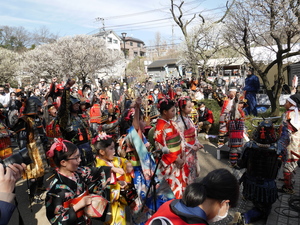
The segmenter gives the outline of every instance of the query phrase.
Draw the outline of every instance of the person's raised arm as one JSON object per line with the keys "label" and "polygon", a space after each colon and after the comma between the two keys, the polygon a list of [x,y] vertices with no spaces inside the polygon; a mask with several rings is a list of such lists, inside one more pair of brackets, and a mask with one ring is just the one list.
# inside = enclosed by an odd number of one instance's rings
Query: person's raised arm
{"label": "person's raised arm", "polygon": [[134,105],[135,112],[134,115],[133,122],[132,124],[137,131],[138,131],[140,126],[139,122],[140,118],[140,111],[141,101],[142,103],[141,97],[138,97],[135,102]]}

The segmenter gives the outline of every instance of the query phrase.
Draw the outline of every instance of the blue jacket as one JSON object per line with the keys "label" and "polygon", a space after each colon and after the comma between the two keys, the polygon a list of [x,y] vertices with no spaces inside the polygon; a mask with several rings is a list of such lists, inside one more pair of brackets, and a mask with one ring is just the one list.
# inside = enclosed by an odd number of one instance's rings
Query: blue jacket
{"label": "blue jacket", "polygon": [[0,225],[7,225],[9,222],[12,215],[14,211],[16,206],[13,204],[8,202],[2,201],[0,199]]}
{"label": "blue jacket", "polygon": [[260,83],[258,77],[256,75],[252,74],[253,75],[247,76],[247,78],[245,80],[245,87],[242,89],[248,92],[251,92],[258,93],[258,92],[260,88]]}

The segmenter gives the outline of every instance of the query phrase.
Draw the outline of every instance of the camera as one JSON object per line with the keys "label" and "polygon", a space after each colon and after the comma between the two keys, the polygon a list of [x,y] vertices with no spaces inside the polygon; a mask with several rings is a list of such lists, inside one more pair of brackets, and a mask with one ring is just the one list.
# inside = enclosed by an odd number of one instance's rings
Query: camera
{"label": "camera", "polygon": [[11,164],[16,163],[16,164],[20,164],[24,163],[24,164],[28,165],[33,162],[32,161],[28,153],[28,149],[25,147],[26,148],[22,148],[19,152],[14,154],[9,157],[2,160],[3,159],[0,159],[0,163],[3,164],[4,167],[6,167]]}

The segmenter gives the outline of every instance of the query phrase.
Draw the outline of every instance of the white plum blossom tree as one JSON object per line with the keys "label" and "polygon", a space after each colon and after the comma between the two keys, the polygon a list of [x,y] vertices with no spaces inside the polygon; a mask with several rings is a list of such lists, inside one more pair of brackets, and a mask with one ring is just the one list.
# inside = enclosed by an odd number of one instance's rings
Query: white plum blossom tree
{"label": "white plum blossom tree", "polygon": [[118,63],[123,59],[122,52],[115,50],[111,50],[107,49],[105,41],[100,38],[87,35],[78,35],[73,37],[63,37],[52,43],[39,46],[35,49],[26,53],[25,58],[24,70],[38,75],[44,72],[48,73],[50,77],[56,76],[61,78],[65,76],[70,77],[76,77],[84,83],[85,83],[87,78],[93,79],[95,73],[101,69],[108,68]]}
{"label": "white plum blossom tree", "polygon": [[0,47],[0,79],[1,83],[10,83],[13,81],[15,73],[17,72],[20,64],[19,63],[19,54],[11,50],[5,49]]}

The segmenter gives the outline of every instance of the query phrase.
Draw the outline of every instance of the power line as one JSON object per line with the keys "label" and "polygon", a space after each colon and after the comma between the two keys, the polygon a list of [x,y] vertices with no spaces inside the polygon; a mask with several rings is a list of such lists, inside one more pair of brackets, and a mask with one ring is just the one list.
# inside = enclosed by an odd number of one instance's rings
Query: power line
{"label": "power line", "polygon": [[[145,24],[150,23],[160,22],[161,21],[173,19],[173,17],[167,17],[169,18],[165,18],[154,20],[145,21],[133,23],[116,25],[107,26],[106,28],[111,29],[117,30],[121,30],[123,26],[124,27],[127,26],[126,30],[134,30],[141,29],[136,27],[138,26],[143,26],[140,28],[145,29],[152,29],[145,27]],[[211,9],[205,10],[198,12],[194,12],[183,15],[186,16],[201,13],[205,13],[211,11],[213,11],[225,8],[225,6],[221,6],[223,7],[218,7]],[[87,33],[87,34],[91,34],[99,30],[99,28],[97,28]],[[142,12],[141,13],[150,12],[156,11],[158,10],[152,10],[148,11]],[[136,13],[134,14],[122,15],[125,16],[140,14],[140,13]],[[123,16],[121,16],[117,17],[119,18]],[[192,2],[196,2],[198,1],[194,1]],[[157,27],[153,27],[151,28],[155,28]],[[190,5],[192,3],[191,1]],[[147,26],[149,27],[149,25]],[[119,28],[121,29],[118,29]]]}
{"label": "power line", "polygon": [[[164,7],[166,8],[155,9],[142,12],[135,13],[122,15],[117,16],[113,16],[104,18],[106,20],[110,20],[122,18],[126,17],[130,17],[135,16],[142,15],[155,12],[162,10],[169,9],[169,7]],[[199,3],[199,0],[197,0],[190,2],[186,2],[185,5],[191,5],[189,4]]]}
{"label": "power line", "polygon": [[[153,20],[145,21],[133,23],[125,24],[116,25],[106,26],[106,28],[113,28],[118,27],[129,26],[133,25],[142,24],[156,22],[160,21],[173,19],[173,17],[166,17],[168,18],[164,18]],[[199,11],[201,12],[194,12],[185,14],[184,16],[187,16],[200,13],[203,13],[205,11]],[[209,10],[206,11],[205,12],[211,11],[224,8],[225,7],[219,7]]]}

